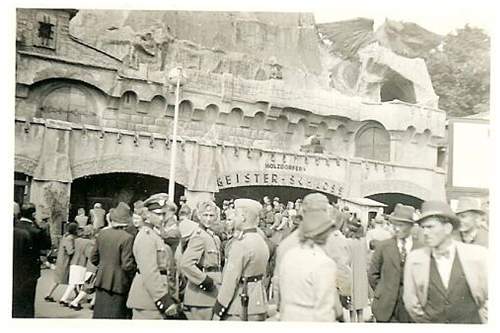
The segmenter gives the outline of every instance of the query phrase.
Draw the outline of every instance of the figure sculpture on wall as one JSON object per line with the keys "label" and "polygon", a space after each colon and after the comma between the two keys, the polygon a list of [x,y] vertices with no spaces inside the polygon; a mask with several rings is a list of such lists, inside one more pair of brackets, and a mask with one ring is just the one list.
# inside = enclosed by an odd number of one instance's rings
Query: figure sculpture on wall
{"label": "figure sculpture on wall", "polygon": [[275,58],[274,56],[269,59],[271,69],[269,79],[274,79],[281,80],[283,79],[282,70],[282,65],[280,65],[277,61],[276,56]]}

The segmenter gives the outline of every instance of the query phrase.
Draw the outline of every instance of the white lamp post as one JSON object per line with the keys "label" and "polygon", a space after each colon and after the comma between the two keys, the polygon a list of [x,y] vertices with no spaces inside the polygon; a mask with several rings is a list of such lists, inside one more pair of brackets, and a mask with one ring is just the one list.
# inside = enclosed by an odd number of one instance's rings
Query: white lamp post
{"label": "white lamp post", "polygon": [[175,189],[175,172],[177,149],[177,129],[179,109],[179,100],[180,88],[186,81],[187,77],[183,71],[182,67],[178,66],[169,71],[168,79],[169,83],[176,86],[175,96],[175,106],[173,128],[171,154],[171,160],[169,180],[169,188],[168,193],[170,201],[174,201]]}

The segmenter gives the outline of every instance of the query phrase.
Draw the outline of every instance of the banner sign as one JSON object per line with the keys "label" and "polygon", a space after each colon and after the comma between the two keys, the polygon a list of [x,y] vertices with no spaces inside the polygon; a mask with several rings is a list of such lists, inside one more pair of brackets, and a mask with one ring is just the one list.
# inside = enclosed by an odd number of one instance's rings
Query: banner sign
{"label": "banner sign", "polygon": [[[334,195],[339,197],[343,197],[344,188],[343,184],[329,179],[294,173],[283,172],[263,171],[257,170],[259,171],[242,171],[225,174],[218,177],[217,182],[219,189],[223,189],[228,188],[244,186],[286,186],[306,188],[323,192]],[[280,164],[273,164],[273,166],[292,166],[294,165]]]}

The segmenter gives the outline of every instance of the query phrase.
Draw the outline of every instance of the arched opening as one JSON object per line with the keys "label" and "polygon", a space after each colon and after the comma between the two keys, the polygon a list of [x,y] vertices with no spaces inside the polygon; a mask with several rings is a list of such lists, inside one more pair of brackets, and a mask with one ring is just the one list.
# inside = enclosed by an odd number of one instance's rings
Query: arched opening
{"label": "arched opening", "polygon": [[135,110],[137,106],[137,96],[135,92],[131,91],[127,91],[125,92],[124,92],[120,100],[120,105],[122,110],[125,111],[130,112],[135,111]]}
{"label": "arched opening", "polygon": [[403,77],[399,74],[393,71],[392,70],[381,87],[380,92],[381,101],[384,102],[395,100],[399,100],[408,103],[415,104],[416,102],[415,90],[412,82]]}
{"label": "arched opening", "polygon": [[361,128],[358,132],[356,137],[355,152],[354,156],[373,160],[386,161],[390,161],[390,136],[383,126],[374,122],[373,123],[369,123]]}
{"label": "arched opening", "polygon": [[[169,183],[168,179],[149,175],[133,173],[106,173],[81,177],[74,180],[71,186],[70,209],[69,216],[71,221],[77,214],[78,208],[84,208],[87,213],[93,206],[97,202],[101,203],[105,210],[115,207],[121,201],[125,202],[132,208],[135,201],[140,200],[144,200],[152,194],[163,192],[168,194],[168,189]],[[184,195],[184,187],[176,182],[175,187],[175,196],[174,201],[178,203],[181,195]]]}
{"label": "arched opening", "polygon": [[97,124],[99,111],[98,103],[97,99],[103,99],[103,93],[93,86],[77,80],[57,79],[50,79],[36,83],[32,88],[32,92],[30,92],[30,98],[36,99],[39,103],[35,116],[47,119],[53,119],[79,123],[83,121],[89,124]]}
{"label": "arched opening", "polygon": [[325,194],[331,203],[337,203],[338,197],[331,194],[315,190],[297,187],[281,186],[242,186],[240,187],[228,188],[220,190],[219,192],[215,193],[215,200],[218,205],[222,205],[223,200],[242,198],[247,198],[256,200],[262,203],[262,199],[265,195],[271,198],[279,197],[281,202],[286,204],[289,201],[295,202],[296,199],[301,198],[308,194],[318,192]]}
{"label": "arched opening", "polygon": [[238,127],[242,124],[243,112],[240,108],[233,108],[229,114],[227,118],[227,125],[233,127]]}
{"label": "arched opening", "polygon": [[262,130],[264,127],[265,123],[265,119],[266,117],[264,112],[260,111],[254,115],[252,122],[252,128],[256,130]]}
{"label": "arched opening", "polygon": [[179,120],[188,121],[190,121],[192,115],[193,109],[193,104],[188,100],[183,100],[179,105]]}
{"label": "arched opening", "polygon": [[204,119],[207,124],[212,124],[216,123],[219,112],[219,109],[217,105],[213,104],[209,104],[205,109],[205,113]]}
{"label": "arched opening", "polygon": [[378,193],[366,197],[368,198],[388,205],[384,208],[384,212],[388,214],[392,212],[394,208],[397,203],[402,203],[402,204],[411,206],[419,210],[423,201],[423,200],[419,198],[407,194],[399,193]]}
{"label": "arched opening", "polygon": [[163,96],[159,95],[155,95],[152,99],[150,103],[150,114],[153,116],[161,116],[165,114],[166,100]]}

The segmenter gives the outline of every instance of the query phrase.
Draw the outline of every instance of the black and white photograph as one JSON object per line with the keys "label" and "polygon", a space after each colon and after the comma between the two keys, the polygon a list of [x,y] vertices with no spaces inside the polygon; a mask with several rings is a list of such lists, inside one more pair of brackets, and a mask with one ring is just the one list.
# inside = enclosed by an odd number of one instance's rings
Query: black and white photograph
{"label": "black and white photograph", "polygon": [[8,232],[5,297],[9,300],[4,317],[36,327],[39,319],[106,320],[99,323],[139,320],[170,320],[180,329],[191,321],[327,322],[323,328],[354,327],[384,329],[384,324],[460,324],[486,328],[497,321],[489,303],[494,263],[488,250],[495,242],[492,225],[495,163],[492,70],[495,10],[485,1],[403,3],[391,2],[298,2],[269,5],[248,3],[244,6],[173,1],[126,4],[69,2],[59,5],[43,2],[12,4],[8,14],[11,19],[5,93],[12,102],[4,108],[7,153],[3,162],[5,219],[14,219]]}

